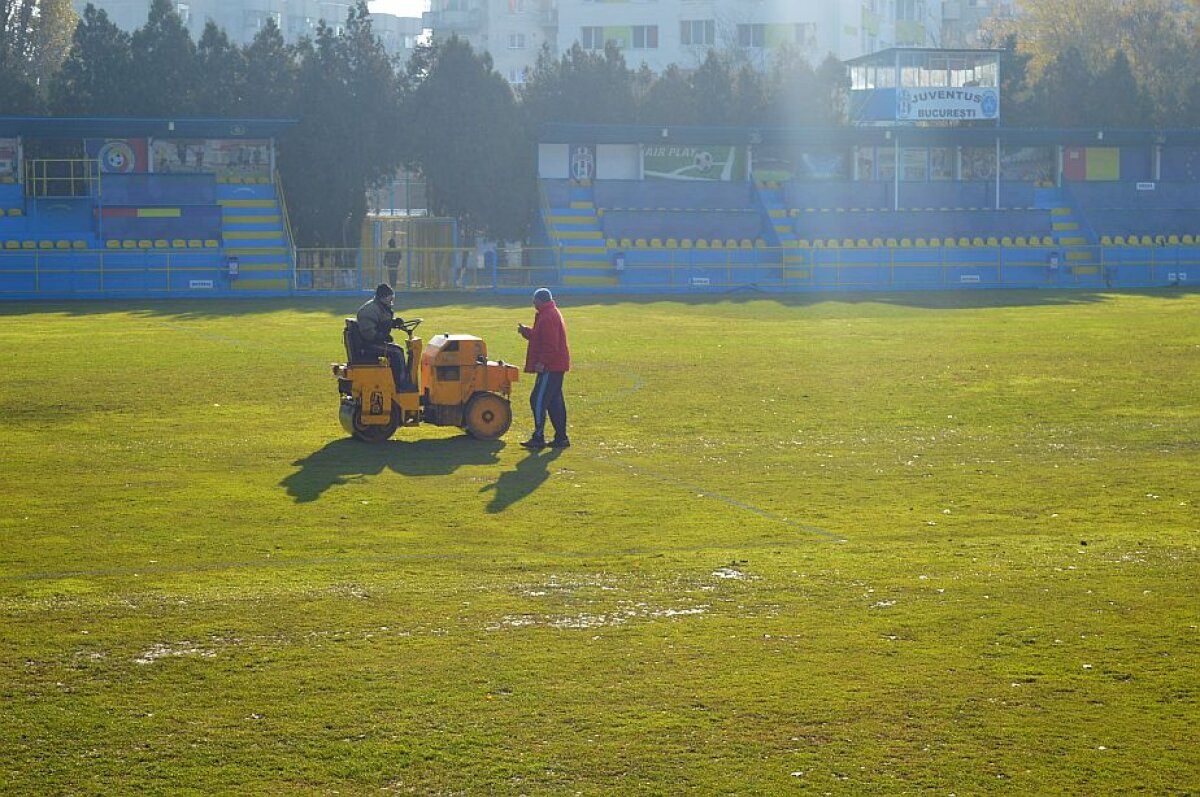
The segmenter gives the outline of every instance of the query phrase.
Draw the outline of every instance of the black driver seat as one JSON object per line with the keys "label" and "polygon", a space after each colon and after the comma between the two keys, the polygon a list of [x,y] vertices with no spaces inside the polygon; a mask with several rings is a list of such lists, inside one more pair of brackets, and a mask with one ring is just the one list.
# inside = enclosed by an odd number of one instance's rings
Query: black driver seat
{"label": "black driver seat", "polygon": [[378,364],[379,356],[373,356],[365,352],[363,341],[357,320],[353,318],[346,318],[343,334],[343,340],[347,357],[347,362],[351,364]]}

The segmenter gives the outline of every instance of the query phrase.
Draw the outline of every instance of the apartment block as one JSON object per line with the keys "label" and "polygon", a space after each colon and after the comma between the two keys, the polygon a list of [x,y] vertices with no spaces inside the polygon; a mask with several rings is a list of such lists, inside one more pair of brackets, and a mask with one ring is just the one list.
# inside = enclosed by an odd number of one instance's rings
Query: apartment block
{"label": "apartment block", "polygon": [[645,64],[656,73],[673,64],[692,69],[702,62],[710,48],[732,51],[760,69],[768,69],[774,56],[785,46],[799,52],[817,64],[830,53],[843,60],[894,46],[935,46],[941,37],[942,0],[433,0],[424,21],[438,39],[455,34],[490,52],[499,73],[519,84],[544,45],[557,56],[577,43],[586,50],[602,51],[608,41],[618,45],[631,69]]}
{"label": "apartment block", "polygon": [[[336,29],[344,25],[351,3],[319,0],[176,0],[175,7],[194,39],[198,40],[209,19],[223,29],[232,41],[238,44],[248,44],[269,20],[273,20],[280,29],[286,41],[293,43],[301,38],[314,36],[320,20]],[[399,17],[388,14],[372,14],[373,27],[390,54],[406,57],[414,47],[423,30],[421,19]],[[132,31],[145,25],[151,0],[91,0],[93,5],[106,11],[112,22],[124,31]],[[71,0],[76,11],[81,14],[88,0]]]}

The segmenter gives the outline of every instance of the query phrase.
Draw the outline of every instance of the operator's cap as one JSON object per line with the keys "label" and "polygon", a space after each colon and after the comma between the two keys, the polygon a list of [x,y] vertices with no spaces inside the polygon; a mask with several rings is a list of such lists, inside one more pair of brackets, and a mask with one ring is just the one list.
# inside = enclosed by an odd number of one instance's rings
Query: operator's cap
{"label": "operator's cap", "polygon": [[380,283],[375,290],[375,297],[378,298],[394,294],[394,291],[390,285],[386,283]]}
{"label": "operator's cap", "polygon": [[551,291],[545,287],[539,287],[533,294],[533,299],[535,302],[542,303],[553,301],[553,297]]}

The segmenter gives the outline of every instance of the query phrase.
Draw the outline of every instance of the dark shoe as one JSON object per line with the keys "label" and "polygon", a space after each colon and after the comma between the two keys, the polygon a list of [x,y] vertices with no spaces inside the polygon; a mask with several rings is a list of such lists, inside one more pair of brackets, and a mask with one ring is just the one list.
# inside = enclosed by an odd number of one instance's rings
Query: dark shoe
{"label": "dark shoe", "polygon": [[520,443],[521,446],[530,450],[539,450],[545,448],[546,444],[543,438],[535,437],[531,437],[531,438]]}
{"label": "dark shoe", "polygon": [[548,446],[552,448],[566,448],[571,446],[570,440],[567,438],[556,438],[549,442]]}

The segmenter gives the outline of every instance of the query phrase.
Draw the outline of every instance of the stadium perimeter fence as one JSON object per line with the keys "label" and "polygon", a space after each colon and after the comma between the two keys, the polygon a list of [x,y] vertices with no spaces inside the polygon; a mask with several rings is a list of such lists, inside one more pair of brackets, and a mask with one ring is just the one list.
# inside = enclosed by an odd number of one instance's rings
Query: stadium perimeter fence
{"label": "stadium perimeter fence", "polygon": [[543,284],[568,292],[714,292],[750,288],[776,292],[836,290],[924,290],[974,288],[1133,288],[1193,284],[1200,280],[1200,250],[1196,247],[1072,247],[1079,260],[1066,260],[1056,247],[966,248],[759,248],[625,250],[608,263],[573,265],[561,246],[488,250],[442,247],[398,249],[301,249],[294,251],[288,288],[275,290],[246,290],[255,274],[245,266],[232,275],[224,256],[211,250],[46,250],[0,251],[0,298],[46,298],[269,295],[273,296],[360,293],[386,281],[400,291],[452,291],[518,293]]}

